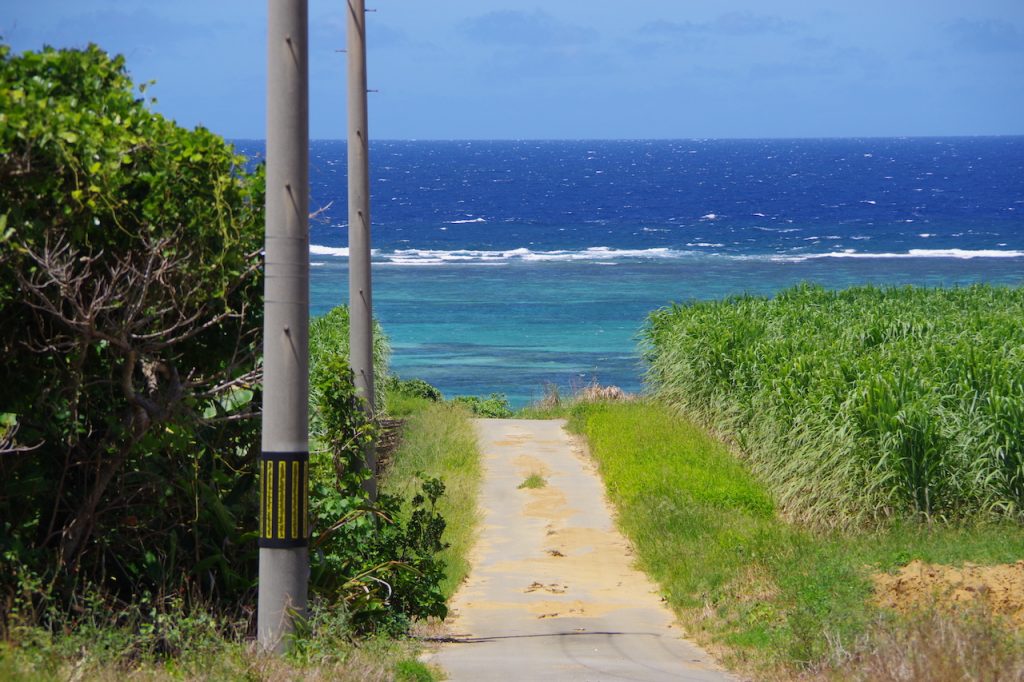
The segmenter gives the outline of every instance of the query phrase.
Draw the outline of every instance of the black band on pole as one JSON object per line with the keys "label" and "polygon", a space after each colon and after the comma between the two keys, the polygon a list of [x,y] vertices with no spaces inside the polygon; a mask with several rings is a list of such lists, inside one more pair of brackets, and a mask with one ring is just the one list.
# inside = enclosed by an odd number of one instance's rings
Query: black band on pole
{"label": "black band on pole", "polygon": [[309,452],[262,452],[260,460],[260,521],[259,546],[265,548],[292,548],[308,546],[309,531],[308,524],[308,486]]}

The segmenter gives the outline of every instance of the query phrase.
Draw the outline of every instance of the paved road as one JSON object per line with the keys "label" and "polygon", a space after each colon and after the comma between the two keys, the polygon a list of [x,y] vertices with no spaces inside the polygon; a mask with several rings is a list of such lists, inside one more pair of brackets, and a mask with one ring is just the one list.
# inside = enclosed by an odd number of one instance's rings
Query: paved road
{"label": "paved road", "polygon": [[[476,682],[520,680],[597,681],[609,680],[721,682],[731,679],[701,650],[685,639],[648,578],[632,567],[631,548],[615,528],[594,466],[563,429],[563,421],[476,420],[485,469],[481,498],[483,520],[469,579],[453,600],[454,617],[449,626],[453,642],[444,645],[430,660],[445,669],[453,682]],[[542,489],[517,488],[531,474],[539,474],[548,482]]]}

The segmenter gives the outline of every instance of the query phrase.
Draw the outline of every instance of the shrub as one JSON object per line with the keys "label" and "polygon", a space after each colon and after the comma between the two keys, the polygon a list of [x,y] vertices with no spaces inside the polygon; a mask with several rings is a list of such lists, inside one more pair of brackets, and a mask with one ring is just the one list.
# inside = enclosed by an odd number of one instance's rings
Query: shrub
{"label": "shrub", "polygon": [[452,403],[468,408],[475,416],[491,418],[510,418],[513,414],[511,407],[505,395],[498,393],[493,393],[485,399],[479,396],[458,396],[452,399]]}
{"label": "shrub", "polygon": [[[444,577],[444,564],[436,555],[446,547],[440,540],[446,523],[435,507],[445,488],[438,479],[422,479],[422,490],[412,497],[410,515],[402,516],[402,498],[386,494],[371,502],[362,485],[369,473],[363,463],[364,449],[376,440],[380,431],[356,390],[348,363],[348,310],[341,305],[311,324],[311,417],[315,447],[311,457],[310,507],[314,532],[311,585],[315,593],[329,603],[342,602],[348,609],[350,626],[359,631],[404,632],[412,619],[445,616],[445,600],[439,587]],[[375,371],[381,386],[387,386],[387,339],[376,324],[374,353]]]}
{"label": "shrub", "polygon": [[395,377],[390,389],[396,392],[410,397],[421,398],[433,402],[438,402],[444,399],[440,390],[435,387],[424,380],[416,378],[412,379],[402,380]]}
{"label": "shrub", "polygon": [[111,57],[93,45],[83,50],[45,50],[16,55],[0,44],[0,354],[0,423],[0,612],[15,596],[14,575],[33,574],[52,589],[47,596],[69,605],[87,585],[125,601],[146,590],[233,600],[253,586],[255,547],[249,529],[256,514],[254,478],[258,422],[251,419],[260,403],[257,357],[262,320],[263,170],[249,171],[224,141],[205,129],[186,130],[148,109],[134,90],[122,57]]}
{"label": "shrub", "polygon": [[445,488],[439,479],[422,479],[422,490],[411,498],[411,515],[403,518],[401,497],[384,494],[372,503],[361,485],[368,474],[362,463],[363,447],[373,440],[377,432],[354,389],[350,370],[341,358],[336,355],[314,368],[318,417],[322,431],[319,439],[326,449],[313,454],[310,507],[315,535],[312,557],[312,587],[326,600],[343,602],[350,611],[350,624],[359,631],[404,632],[412,619],[446,616],[447,610],[440,586],[445,576],[443,563],[437,555],[447,547],[441,539],[446,523],[435,507]]}
{"label": "shrub", "polygon": [[[311,320],[309,332],[309,361],[311,372],[331,359],[337,357],[347,367],[349,355],[349,311],[347,305],[339,305],[321,316]],[[377,410],[381,410],[384,406],[385,391],[381,389],[389,384],[388,365],[390,354],[390,343],[378,321],[373,321],[373,347],[372,351],[375,379]],[[311,394],[310,399],[311,413],[315,413],[317,384],[311,381]]]}

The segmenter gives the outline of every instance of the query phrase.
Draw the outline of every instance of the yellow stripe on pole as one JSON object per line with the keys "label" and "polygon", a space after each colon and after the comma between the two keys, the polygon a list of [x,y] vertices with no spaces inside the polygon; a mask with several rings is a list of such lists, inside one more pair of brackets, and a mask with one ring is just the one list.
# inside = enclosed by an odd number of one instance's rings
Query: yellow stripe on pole
{"label": "yellow stripe on pole", "polygon": [[266,502],[265,517],[265,537],[273,538],[273,479],[274,473],[273,464],[270,460],[265,463],[264,479],[265,483],[265,498]]}
{"label": "yellow stripe on pole", "polygon": [[291,522],[292,539],[299,539],[299,492],[300,470],[300,464],[297,460],[292,463],[292,487]]}
{"label": "yellow stripe on pole", "polygon": [[286,539],[286,509],[284,497],[286,490],[287,462],[283,461],[279,461],[279,476],[277,488],[278,495],[277,504],[277,537],[280,539]]}

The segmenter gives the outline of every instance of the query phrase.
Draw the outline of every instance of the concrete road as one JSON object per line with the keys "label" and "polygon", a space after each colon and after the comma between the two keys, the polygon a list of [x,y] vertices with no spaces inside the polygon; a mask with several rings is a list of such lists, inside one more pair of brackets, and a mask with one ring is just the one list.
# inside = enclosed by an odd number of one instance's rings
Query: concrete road
{"label": "concrete road", "polygon": [[[454,682],[474,682],[522,680],[596,681],[609,680],[664,681],[732,681],[701,649],[686,639],[649,579],[634,567],[630,547],[616,529],[596,469],[578,444],[565,433],[563,421],[476,420],[485,469],[481,495],[482,525],[469,578],[453,601],[453,616],[448,627],[452,640],[430,656],[430,662],[441,666]],[[532,473],[541,476],[547,484],[538,489],[518,488]]]}

